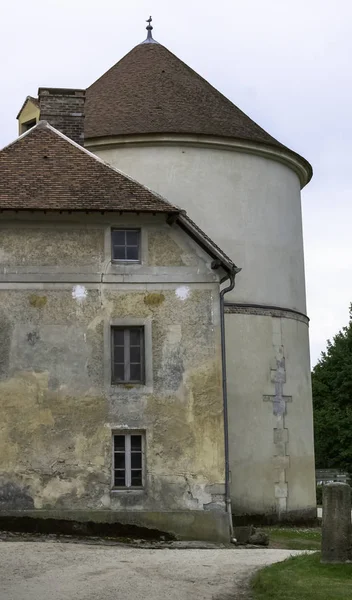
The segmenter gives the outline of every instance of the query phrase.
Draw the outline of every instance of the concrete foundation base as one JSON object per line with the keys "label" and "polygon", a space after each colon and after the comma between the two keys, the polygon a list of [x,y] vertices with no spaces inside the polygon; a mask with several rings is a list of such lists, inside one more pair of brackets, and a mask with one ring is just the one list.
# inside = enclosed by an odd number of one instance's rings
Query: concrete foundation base
{"label": "concrete foundation base", "polygon": [[308,508],[310,509],[305,509],[289,511],[279,514],[274,512],[265,514],[258,513],[244,514],[239,515],[233,514],[232,517],[234,526],[245,526],[252,525],[256,526],[275,525],[275,524],[292,526],[296,525],[305,526],[314,526],[318,525],[317,512],[317,508]]}
{"label": "concrete foundation base", "polygon": [[61,533],[79,535],[94,535],[98,536],[111,535],[115,537],[123,537],[157,539],[164,536],[168,539],[209,541],[223,543],[228,543],[230,539],[229,521],[228,514],[224,512],[208,511],[186,511],[152,512],[146,511],[126,512],[87,510],[59,510],[28,510],[0,512],[0,529],[15,531],[25,531],[45,533]]}

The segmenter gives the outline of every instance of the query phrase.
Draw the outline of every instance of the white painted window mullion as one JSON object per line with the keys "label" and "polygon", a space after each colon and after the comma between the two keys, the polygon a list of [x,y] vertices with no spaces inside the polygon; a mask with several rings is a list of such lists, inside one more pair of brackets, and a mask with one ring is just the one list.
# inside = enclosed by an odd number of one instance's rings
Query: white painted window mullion
{"label": "white painted window mullion", "polygon": [[130,381],[130,330],[126,328],[124,331],[124,376],[126,382]]}
{"label": "white painted window mullion", "polygon": [[145,438],[143,434],[141,437],[141,450],[142,458],[141,456],[142,462],[141,461],[142,474],[142,487],[146,486],[145,485]]}
{"label": "white painted window mullion", "polygon": [[125,438],[125,469],[126,487],[131,487],[131,436],[129,433]]}
{"label": "white painted window mullion", "polygon": [[127,232],[125,229],[124,234],[124,248],[125,260],[127,260]]}

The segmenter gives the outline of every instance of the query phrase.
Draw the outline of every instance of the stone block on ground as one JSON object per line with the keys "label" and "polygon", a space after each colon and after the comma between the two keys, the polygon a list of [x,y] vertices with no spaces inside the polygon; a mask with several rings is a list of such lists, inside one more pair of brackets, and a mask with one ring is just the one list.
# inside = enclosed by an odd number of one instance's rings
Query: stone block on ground
{"label": "stone block on ground", "polygon": [[352,561],[352,552],[351,548],[352,544],[351,507],[351,489],[349,485],[336,482],[324,485],[323,492],[323,509],[322,532],[322,557],[321,562],[326,563],[343,563]]}
{"label": "stone block on ground", "polygon": [[234,531],[233,533],[236,540],[237,544],[247,544],[249,543],[249,539],[254,532],[255,531],[253,525],[248,525],[250,526],[240,526],[234,527]]}
{"label": "stone block on ground", "polygon": [[268,534],[263,531],[259,530],[255,530],[253,534],[249,537],[249,544],[256,545],[264,546],[268,546],[269,544],[269,538]]}

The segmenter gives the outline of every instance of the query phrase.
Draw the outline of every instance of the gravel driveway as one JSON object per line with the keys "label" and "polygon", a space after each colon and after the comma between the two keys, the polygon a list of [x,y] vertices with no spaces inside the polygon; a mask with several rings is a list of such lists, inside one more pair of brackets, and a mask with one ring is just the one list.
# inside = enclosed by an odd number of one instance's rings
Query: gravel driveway
{"label": "gravel driveway", "polygon": [[142,549],[119,546],[105,546],[82,544],[47,542],[6,542],[0,542],[0,600],[190,600],[210,599],[225,600],[241,598],[248,577],[256,568],[285,559],[296,551],[258,549],[189,549],[185,550],[171,549]]}

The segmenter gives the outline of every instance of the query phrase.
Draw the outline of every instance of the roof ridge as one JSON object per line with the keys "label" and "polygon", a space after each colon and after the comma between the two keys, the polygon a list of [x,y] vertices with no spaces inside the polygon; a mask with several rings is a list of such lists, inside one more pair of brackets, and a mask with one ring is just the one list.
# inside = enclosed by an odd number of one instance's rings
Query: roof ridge
{"label": "roof ridge", "polygon": [[34,130],[37,129],[39,124],[47,123],[47,122],[43,120],[44,121],[39,121],[32,127],[28,129],[8,144],[2,148],[1,148],[0,152],[2,152],[10,147],[20,141],[28,135]]}

